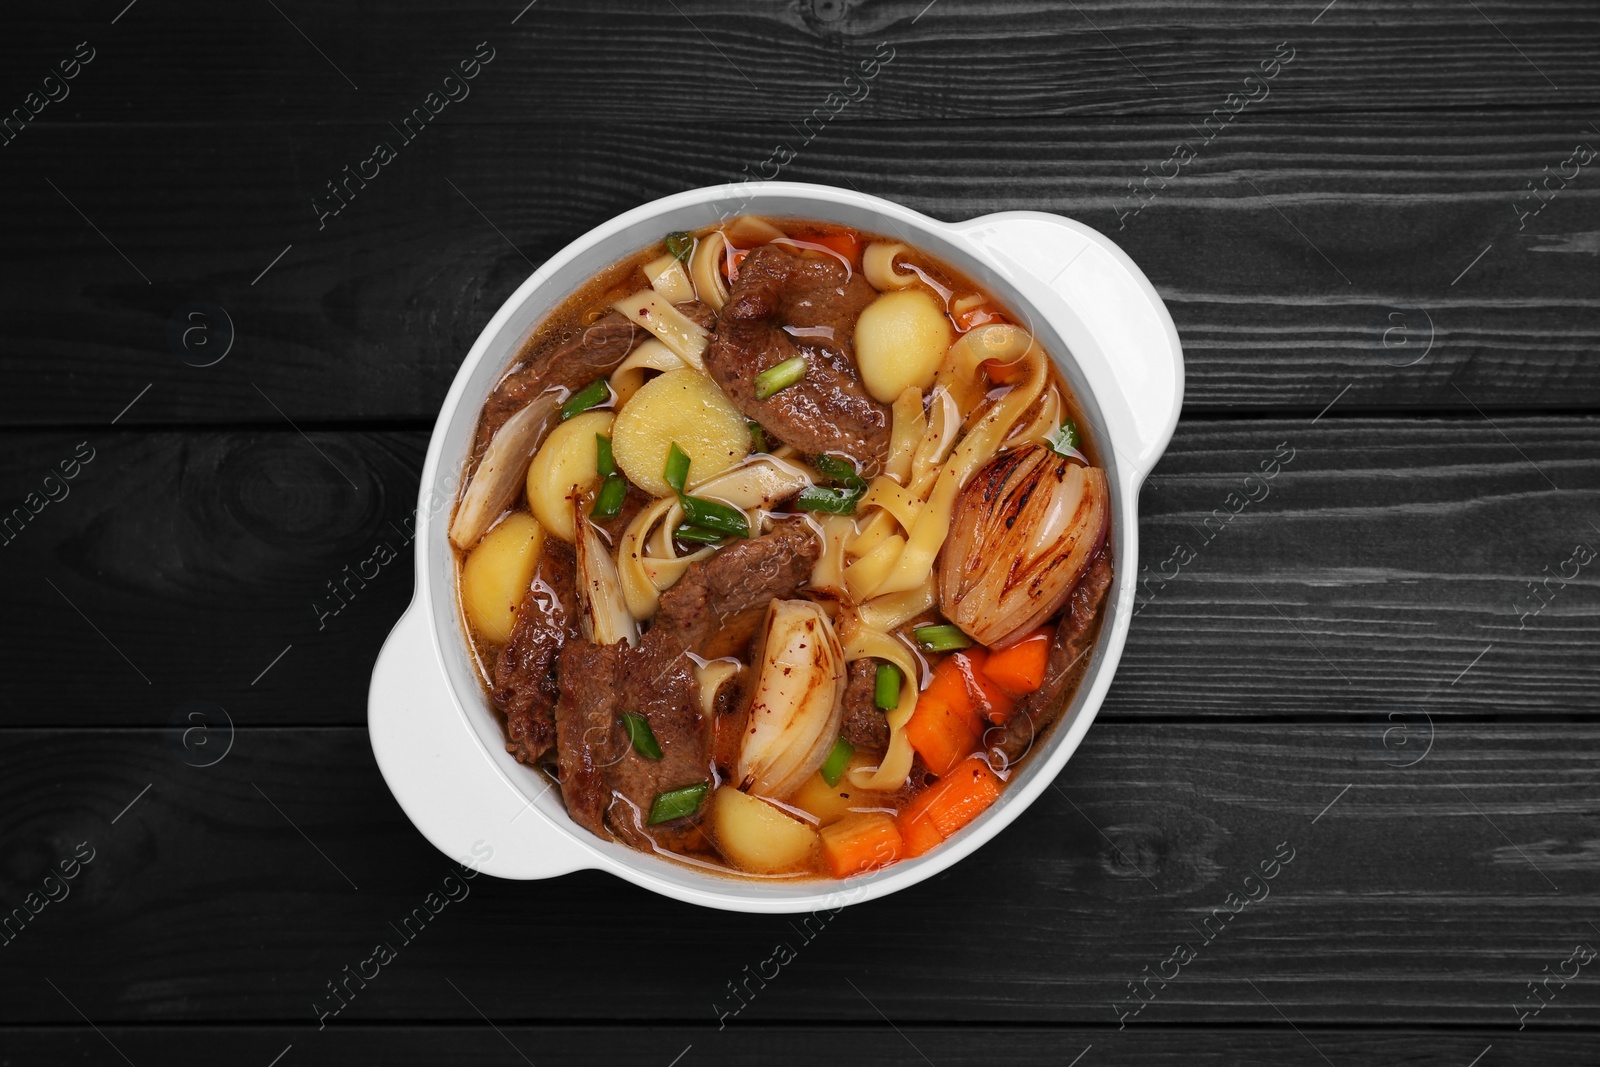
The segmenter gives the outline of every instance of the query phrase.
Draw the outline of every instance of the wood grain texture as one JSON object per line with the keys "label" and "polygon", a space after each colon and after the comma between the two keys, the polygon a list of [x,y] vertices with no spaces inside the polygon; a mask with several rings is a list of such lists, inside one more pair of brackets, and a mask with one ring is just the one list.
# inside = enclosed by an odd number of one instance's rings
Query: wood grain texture
{"label": "wood grain texture", "polygon": [[[1308,716],[1398,724],[1472,717],[1588,718],[1598,711],[1600,602],[1594,567],[1571,559],[1579,543],[1600,551],[1600,423],[1591,418],[1392,419],[1340,418],[1337,407],[1320,419],[1185,422],[1141,494],[1141,579],[1129,643],[1103,713],[1110,718]],[[221,703],[240,725],[363,723],[370,664],[413,590],[409,527],[426,435],[421,432],[297,432],[283,429],[230,432],[30,431],[9,434],[11,467],[0,479],[0,503],[11,509],[45,488],[45,476],[84,441],[97,451],[59,502],[50,503],[1,548],[12,610],[0,617],[0,722],[11,725],[160,726],[189,699]]]}
{"label": "wood grain texture", "polygon": [[[532,884],[478,878],[404,940],[396,928],[455,868],[418,836],[382,784],[363,728],[240,729],[225,760],[197,769],[167,731],[7,731],[0,755],[0,809],[8,813],[2,900],[12,908],[82,841],[96,850],[66,898],[46,906],[5,948],[0,1021],[77,1025],[78,1015],[43,979],[49,977],[97,1024],[260,1020],[317,1028],[318,1012],[336,1006],[325,985],[390,941],[396,954],[329,1024],[418,1021],[533,1023],[662,1019],[711,1029],[737,1005],[727,986],[764,971],[731,1024],[795,1021],[1092,1025],[1112,1031],[1137,1002],[1127,988],[1187,941],[1197,954],[1127,1027],[1282,1023],[1278,1010],[1301,1025],[1515,1025],[1526,984],[1599,935],[1587,924],[1600,904],[1599,826],[1600,733],[1592,726],[1453,727],[1417,766],[1396,770],[1368,728],[1278,724],[1235,726],[1099,724],[1053,787],[994,842],[949,872],[885,900],[812,919],[724,914],[672,902],[595,871]],[[1535,1031],[1592,1022],[1600,990],[1577,979],[1529,1023]],[[1224,921],[1212,912],[1248,892],[1264,897]],[[796,958],[763,967],[783,941]],[[1286,858],[1263,887],[1258,870]]]}
{"label": "wood grain texture", "polygon": [[[538,263],[595,225],[642,202],[683,189],[734,180],[796,134],[783,122],[722,127],[575,123],[535,111],[516,125],[476,126],[442,118],[320,229],[312,199],[392,132],[386,124],[110,126],[34,130],[11,146],[0,188],[14,212],[0,305],[9,325],[0,370],[20,383],[0,396],[0,425],[109,422],[149,385],[125,424],[279,422],[281,411],[298,421],[431,420],[477,332]],[[1600,407],[1599,322],[1594,276],[1600,229],[1600,178],[1585,168],[1537,214],[1527,185],[1560,168],[1580,140],[1600,146],[1583,110],[1546,114],[1412,112],[1354,117],[1243,115],[1206,145],[1191,119],[986,121],[909,125],[837,120],[779,175],[873,192],[950,221],[1008,209],[1050,210],[1081,219],[1118,239],[1165,297],[1186,348],[1188,412],[1318,410],[1349,385],[1346,408],[1471,410]],[[214,351],[174,347],[171,326],[195,300],[223,307],[238,334],[226,360],[201,368]],[[1168,182],[1174,147],[1187,142],[1200,154]],[[115,165],[82,167],[86,154]],[[130,188],[128,171],[150,179]]]}
{"label": "wood grain texture", "polygon": [[1592,1050],[1593,1035],[1580,1032],[1507,1033],[1488,1028],[1447,1033],[1423,1030],[1362,1033],[1302,1027],[1300,1035],[1281,1023],[1275,1028],[1210,1030],[1180,1027],[1108,1033],[1103,1028],[897,1026],[824,1026],[742,1025],[718,1032],[680,1025],[610,1026],[517,1026],[494,1020],[448,1026],[341,1025],[318,1033],[280,1026],[102,1026],[102,1035],[87,1027],[44,1027],[8,1033],[7,1046],[20,1063],[46,1063],[79,1056],[90,1062],[116,1057],[107,1039],[134,1061],[172,1064],[261,1063],[288,1048],[283,1064],[339,1067],[362,1062],[408,1067],[461,1062],[509,1067],[551,1061],[666,1067],[675,1054],[684,1067],[743,1066],[788,1057],[814,1063],[850,1055],[886,1067],[1049,1064],[1068,1066],[1081,1053],[1081,1064],[1142,1067],[1219,1067],[1319,1063],[1319,1051],[1336,1064],[1379,1063],[1405,1067],[1436,1067],[1441,1063],[1465,1065],[1490,1048],[1493,1064],[1511,1067],[1581,1063]]}
{"label": "wood grain texture", "polygon": [[1265,105],[1280,110],[1387,110],[1399,107],[1545,107],[1600,98],[1592,57],[1600,40],[1600,22],[1592,7],[1572,0],[1527,5],[1426,2],[1339,5],[1319,16],[1324,4],[1089,0],[1068,6],[1037,0],[965,2],[822,0],[758,4],[687,0],[672,5],[544,0],[536,5],[413,1],[388,6],[381,21],[363,10],[294,2],[217,11],[195,0],[131,11],[113,26],[105,4],[75,3],[19,14],[5,56],[7,68],[45,73],[86,36],[101,52],[54,121],[302,121],[380,114],[414,105],[482,41],[492,42],[497,59],[480,77],[486,99],[470,105],[473,122],[521,116],[536,108],[586,119],[634,116],[644,103],[667,119],[717,120],[751,115],[803,121],[882,41],[895,56],[857,107],[874,117],[896,120],[1035,115],[1184,113],[1221,100],[1284,41],[1304,56],[1304,64],[1275,88]]}

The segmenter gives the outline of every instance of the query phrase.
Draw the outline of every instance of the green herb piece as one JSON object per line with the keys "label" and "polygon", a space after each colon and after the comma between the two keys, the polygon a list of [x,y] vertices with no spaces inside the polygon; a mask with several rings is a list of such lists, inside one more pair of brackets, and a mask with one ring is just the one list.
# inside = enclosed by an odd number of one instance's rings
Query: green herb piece
{"label": "green herb piece", "polygon": [[669,253],[682,262],[688,263],[694,246],[694,238],[686,232],[678,231],[667,235],[664,242]]}
{"label": "green herb piece", "polygon": [[630,711],[621,713],[621,717],[633,748],[640,755],[652,760],[659,760],[663,758],[663,753],[646,717],[642,714]]}
{"label": "green herb piece", "polygon": [[764,453],[769,451],[768,445],[764,430],[759,422],[751,421],[747,423],[751,437],[753,452]]}
{"label": "green herb piece", "polygon": [[617,473],[617,468],[615,464],[611,437],[597,432],[596,436],[597,450],[597,472],[603,477],[612,475]]}
{"label": "green herb piece", "polygon": [[1081,444],[1081,438],[1077,427],[1072,419],[1064,419],[1060,427],[1048,438],[1051,448],[1059,454],[1067,455],[1069,450],[1078,450]]}
{"label": "green herb piece", "polygon": [[612,473],[606,477],[597,496],[591,512],[592,517],[602,519],[614,518],[619,514],[627,494],[627,482],[620,474]]}
{"label": "green herb piece", "polygon": [[846,515],[853,514],[863,490],[845,490],[811,486],[802,488],[796,498],[795,508],[804,511],[818,511]]}
{"label": "green herb piece", "polygon": [[935,652],[952,651],[970,647],[971,642],[957,626],[949,624],[916,627],[913,632],[916,639],[926,651]]}
{"label": "green herb piece", "polygon": [[717,544],[724,540],[725,534],[712,530],[705,529],[687,524],[682,524],[674,532],[674,538],[679,541],[690,543]]}
{"label": "green herb piece", "polygon": [[664,470],[664,479],[674,491],[681,494],[684,490],[690,467],[690,458],[676,442],[671,442]]}
{"label": "green herb piece", "polygon": [[693,814],[699,807],[710,787],[709,782],[702,782],[697,784],[667,791],[657,795],[653,801],[647,821],[649,825],[654,825]]}
{"label": "green herb piece", "polygon": [[750,535],[748,519],[742,511],[729,505],[706,499],[680,494],[679,501],[687,520],[687,525],[747,539]]}
{"label": "green herb piece", "polygon": [[876,707],[885,711],[896,709],[899,703],[902,678],[902,674],[898,667],[891,663],[884,662],[879,664],[875,678],[874,701]]}
{"label": "green herb piece", "polygon": [[842,777],[848,763],[856,748],[841,735],[836,742],[820,769],[820,773],[830,787],[837,786]]}
{"label": "green herb piece", "polygon": [[865,490],[868,484],[853,463],[843,458],[825,453],[817,455],[815,459],[817,468],[832,481],[852,490]]}
{"label": "green herb piece", "polygon": [[608,400],[611,396],[608,382],[604,378],[596,380],[570,396],[560,407],[562,421],[573,417]]}
{"label": "green herb piece", "polygon": [[757,400],[765,400],[780,391],[799,382],[805,375],[807,367],[806,360],[802,357],[793,357],[755,375],[755,394]]}

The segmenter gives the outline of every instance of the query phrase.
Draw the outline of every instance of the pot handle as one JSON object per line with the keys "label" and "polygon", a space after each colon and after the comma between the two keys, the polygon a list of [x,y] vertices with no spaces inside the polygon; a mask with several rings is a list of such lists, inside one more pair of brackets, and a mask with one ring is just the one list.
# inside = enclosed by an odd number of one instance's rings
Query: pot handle
{"label": "pot handle", "polygon": [[[1092,228],[1063,216],[1018,210],[979,217],[952,227],[1056,325],[1106,416],[1112,445],[1131,469],[1132,484],[1137,485],[1160,458],[1172,434],[1182,404],[1184,377],[1182,350],[1172,318],[1149,280],[1120,247]],[[1071,315],[1050,316],[1050,309],[1065,304]]]}
{"label": "pot handle", "polygon": [[415,598],[388,637],[376,662],[369,691],[369,735],[379,768],[404,813],[435,847],[464,866],[501,877],[539,880],[598,865],[597,857],[528,800],[495,765],[459,709],[431,639],[428,614]]}

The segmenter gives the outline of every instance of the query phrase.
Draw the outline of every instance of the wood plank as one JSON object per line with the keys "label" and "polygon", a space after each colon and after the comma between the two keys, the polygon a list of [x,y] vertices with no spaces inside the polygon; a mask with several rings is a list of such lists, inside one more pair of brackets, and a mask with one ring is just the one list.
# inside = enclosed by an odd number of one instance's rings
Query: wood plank
{"label": "wood plank", "polygon": [[[665,119],[716,120],[763,115],[800,123],[834,93],[855,95],[859,112],[893,120],[1008,115],[1141,114],[1210,111],[1283,45],[1297,57],[1274,81],[1262,107],[1281,110],[1548,106],[1597,99],[1593,55],[1600,40],[1594,9],[1572,0],[1528,7],[1492,2],[1476,12],[1445,0],[1352,7],[1240,5],[1220,0],[1058,5],[1037,0],[929,5],[923,0],[868,5],[832,0],[753,6],[717,0],[685,0],[675,8],[625,2],[512,4],[407,2],[386,7],[385,18],[298,2],[217,11],[195,0],[116,15],[86,3],[20,13],[4,58],[29,88],[87,36],[99,52],[76,82],[69,109],[43,111],[43,121],[300,122],[335,117],[402,116],[487,40],[495,53],[459,106],[465,122],[491,121],[542,110],[584,118],[632,117],[646,105]],[[844,81],[875,53],[894,57],[868,86]]]}
{"label": "wood plank", "polygon": [[[1597,709],[1600,663],[1584,652],[1600,640],[1594,564],[1573,557],[1580,542],[1600,552],[1600,424],[1591,418],[1387,420],[1340,416],[1338,405],[1322,419],[1186,421],[1142,494],[1140,594],[1129,643],[1103,713],[1110,718],[1300,716],[1371,720],[1375,737],[1390,725],[1476,717],[1591,717]],[[0,492],[6,510],[47,489],[44,477],[83,442],[96,451],[67,489],[2,546],[12,609],[0,617],[0,722],[16,725],[79,725],[161,725],[189,699],[220,703],[239,724],[362,724],[370,665],[413,588],[408,526],[426,435],[421,432],[313,432],[308,440],[286,427],[269,432],[12,432]],[[398,556],[380,566],[385,544]]]}
{"label": "wood plank", "polygon": [[[409,147],[320,232],[312,197],[391,132],[381,123],[44,128],[15,143],[0,188],[14,212],[0,304],[15,342],[0,354],[0,371],[19,384],[0,396],[0,425],[102,423],[120,414],[127,424],[263,423],[407,419],[431,422],[461,358],[503,299],[544,259],[587,229],[638,203],[689,187],[732,181],[794,133],[781,121],[728,126],[577,123],[534,113],[517,125],[446,124]],[[1346,409],[1600,408],[1594,269],[1600,198],[1586,168],[1536,216],[1517,218],[1535,204],[1526,186],[1565,161],[1581,139],[1600,145],[1582,109],[1548,114],[1414,112],[1350,117],[1243,115],[1190,164],[1135,215],[1132,184],[1160,171],[1179,143],[1200,142],[1192,120],[864,123],[842,117],[780,173],[783,178],[866,189],[948,220],[1012,209],[1044,209],[1083,219],[1121,241],[1167,299],[1186,347],[1189,411],[1294,410],[1314,414],[1347,386]],[[237,335],[228,357],[207,368],[222,331],[192,334],[193,353],[174,346],[170,330],[200,300],[224,308]]]}
{"label": "wood plank", "polygon": [[261,1064],[288,1048],[283,1065],[344,1067],[351,1062],[379,1062],[396,1067],[427,1067],[446,1062],[516,1065],[552,1061],[664,1067],[678,1053],[683,1067],[743,1066],[755,1062],[870,1062],[892,1067],[1054,1063],[1071,1067],[1074,1056],[1101,1067],[1229,1067],[1241,1063],[1319,1063],[1318,1051],[1336,1063],[1381,1063],[1407,1067],[1431,1067],[1440,1063],[1466,1065],[1490,1048],[1495,1051],[1484,1062],[1511,1067],[1583,1062],[1595,1039],[1591,1031],[1505,1033],[1500,1029],[1421,1030],[1362,1033],[1314,1028],[1261,1030],[1166,1027],[1109,1034],[1101,1028],[898,1026],[815,1026],[743,1025],[709,1033],[692,1025],[520,1026],[493,1021],[493,1026],[343,1025],[318,1033],[283,1027],[150,1026],[58,1027],[0,1031],[20,1062],[58,1062],[70,1055],[115,1060],[108,1041],[137,1063],[156,1062],[178,1066],[219,1062]]}
{"label": "wood plank", "polygon": [[[1391,768],[1367,728],[1269,723],[1243,726],[1099,724],[1053,788],[995,842],[945,875],[879,902],[805,920],[725,914],[672,903],[595,871],[530,885],[478,878],[405,940],[394,929],[453,869],[408,824],[377,775],[364,728],[241,730],[228,757],[205,769],[189,766],[164,731],[6,730],[0,753],[0,810],[6,810],[4,900],[12,908],[82,841],[95,850],[66,897],[44,907],[5,948],[0,1022],[77,1026],[81,1019],[44,980],[47,976],[96,1024],[272,1020],[315,1031],[328,984],[389,940],[397,953],[328,1025],[376,1022],[543,1023],[667,1020],[711,1029],[736,1006],[729,984],[751,982],[732,1025],[822,1019],[861,1024],[1060,1024],[1115,1029],[1223,1023],[1278,1028],[1284,1015],[1301,1025],[1507,1027],[1545,964],[1553,974],[1579,941],[1593,943],[1600,874],[1593,847],[1600,732],[1589,726],[1460,725],[1412,769]],[[1595,983],[1572,981],[1528,1025],[1536,1032],[1594,1023]],[[1128,984],[1162,967],[1181,942],[1196,953],[1134,1018]],[[1229,893],[1262,897],[1225,921]],[[785,966],[771,962],[781,941],[795,954]]]}

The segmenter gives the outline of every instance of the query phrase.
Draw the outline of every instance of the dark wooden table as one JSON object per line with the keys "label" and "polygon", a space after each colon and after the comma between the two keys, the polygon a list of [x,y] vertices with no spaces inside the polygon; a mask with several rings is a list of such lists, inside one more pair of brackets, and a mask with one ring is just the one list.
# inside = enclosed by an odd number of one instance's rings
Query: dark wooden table
{"label": "dark wooden table", "polygon": [[[1283,4],[794,0],[790,3],[312,3],[94,0],[8,9],[0,49],[5,262],[0,406],[4,667],[0,675],[0,904],[25,909],[0,946],[0,1062],[8,1064],[737,1063],[813,1060],[884,1064],[1580,1064],[1600,1058],[1600,864],[1600,360],[1599,14],[1593,4],[1452,0]],[[950,220],[1019,207],[1072,215],[1119,240],[1166,298],[1187,350],[1185,419],[1143,493],[1144,600],[1100,721],[1054,787],[994,843],[944,875],[882,902],[846,909],[809,938],[784,918],[729,915],[680,906],[593,871],[544,883],[474,882],[322,1027],[329,990],[452,870],[408,823],[376,772],[364,724],[369,667],[413,587],[403,534],[432,420],[463,354],[494,309],[553,250],[617,212],[673,190],[771,174],[859,188]],[[400,551],[337,615],[320,616],[327,587],[387,543]],[[336,212],[328,188],[381,140],[399,151]],[[797,953],[740,1011],[729,992],[782,944]],[[455,94],[410,142],[390,127],[446,89]],[[1245,478],[1273,455],[1291,457],[1266,488]],[[1284,854],[1266,898],[1246,877]],[[485,56],[465,90],[444,79]]]}

